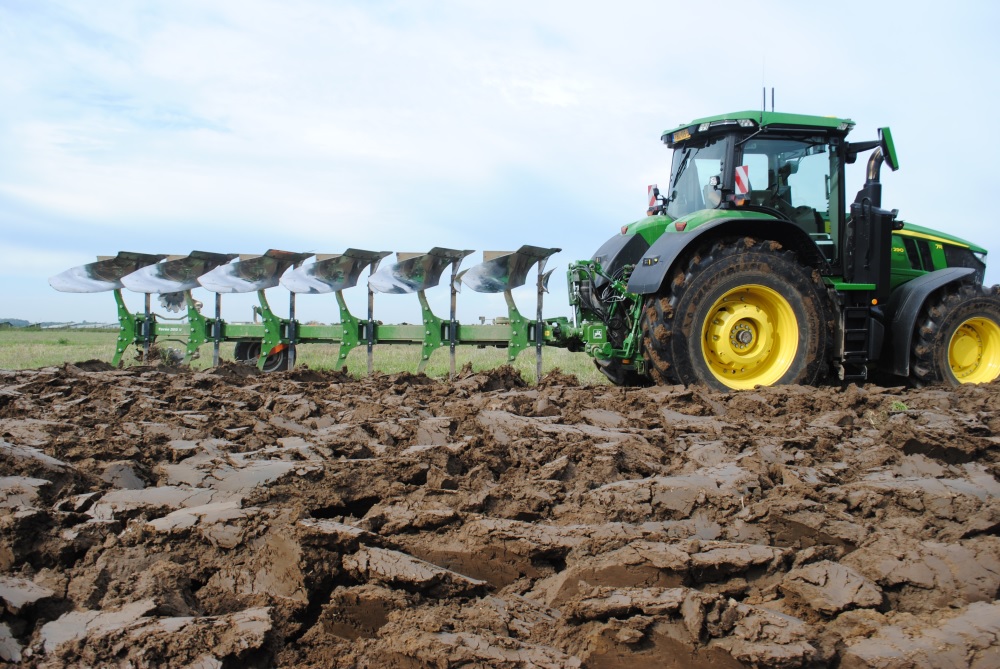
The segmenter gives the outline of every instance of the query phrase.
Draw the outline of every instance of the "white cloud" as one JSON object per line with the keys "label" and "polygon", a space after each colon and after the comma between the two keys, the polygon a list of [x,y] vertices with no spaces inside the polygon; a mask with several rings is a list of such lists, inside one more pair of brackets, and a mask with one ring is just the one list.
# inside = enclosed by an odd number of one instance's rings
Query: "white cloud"
{"label": "white cloud", "polygon": [[[661,130],[699,116],[759,105],[760,84],[776,86],[778,109],[854,117],[859,138],[873,136],[877,125],[893,125],[903,163],[901,172],[886,176],[886,203],[916,222],[941,227],[984,244],[1000,257],[1000,234],[972,208],[996,152],[991,135],[968,146],[962,120],[991,118],[997,97],[980,73],[1000,61],[1000,49],[987,30],[998,11],[993,5],[907,13],[854,1],[834,9],[793,2],[719,2],[693,9],[689,3],[639,2],[620,6],[583,2],[407,2],[356,3],[176,0],[108,3],[34,2],[0,6],[0,144],[0,219],[35,222],[10,233],[20,255],[51,264],[46,275],[118,249],[182,252],[192,249],[257,252],[273,247],[337,252],[348,246],[423,251],[435,245],[514,248],[524,242],[565,248],[552,265],[589,255],[624,222],[642,215],[646,184],[666,181],[669,153],[658,141]],[[565,298],[554,287],[547,313],[566,314]]]}

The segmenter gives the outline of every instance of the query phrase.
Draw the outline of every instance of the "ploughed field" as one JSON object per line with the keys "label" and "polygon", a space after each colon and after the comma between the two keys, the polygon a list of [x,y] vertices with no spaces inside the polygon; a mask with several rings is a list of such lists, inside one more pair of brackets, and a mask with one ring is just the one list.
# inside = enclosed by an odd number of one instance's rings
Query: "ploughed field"
{"label": "ploughed field", "polygon": [[15,666],[329,667],[814,667],[1000,666],[1000,456],[1000,385],[946,389],[784,387],[729,394],[677,387],[635,389],[581,385],[556,372],[530,387],[508,367],[477,375],[467,370],[451,383],[401,373],[362,380],[306,369],[264,376],[236,364],[201,372],[85,364],[0,373],[0,659]]}

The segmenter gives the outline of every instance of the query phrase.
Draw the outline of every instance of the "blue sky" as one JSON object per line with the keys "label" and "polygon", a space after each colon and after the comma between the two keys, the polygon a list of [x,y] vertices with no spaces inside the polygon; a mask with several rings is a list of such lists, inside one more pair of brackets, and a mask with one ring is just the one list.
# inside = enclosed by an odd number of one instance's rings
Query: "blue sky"
{"label": "blue sky", "polygon": [[[854,140],[874,138],[877,126],[891,125],[903,168],[883,171],[884,203],[907,220],[967,237],[991,250],[987,282],[1000,282],[1000,226],[977,210],[987,201],[998,147],[991,117],[998,111],[995,69],[1000,62],[1000,45],[992,33],[1000,14],[995,2],[930,3],[674,2],[372,2],[201,0],[75,2],[0,0],[0,316],[39,320],[114,320],[112,296],[59,294],[48,286],[48,276],[121,250],[185,254],[195,249],[258,254],[269,248],[336,254],[350,246],[374,250],[425,251],[434,246],[511,251],[523,244],[560,247],[546,315],[569,315],[562,276],[567,262],[588,256],[622,225],[644,215],[647,183],[667,183],[669,152],[659,141],[661,130],[701,116],[759,106],[762,85],[776,88],[776,110],[855,119]],[[461,320],[504,314],[502,300],[466,292],[459,298]],[[414,297],[378,296],[376,310],[385,321],[413,319],[420,313]],[[301,318],[330,322],[338,319],[332,296],[302,296],[296,304]],[[225,316],[232,321],[249,318],[249,299],[225,297]],[[519,302],[533,313],[533,293],[525,288]],[[285,291],[273,289],[271,303],[284,306]],[[363,312],[363,289],[348,299]],[[969,134],[977,124],[987,129],[979,139]],[[863,177],[858,169],[849,182],[860,187]],[[141,296],[125,293],[138,310]]]}

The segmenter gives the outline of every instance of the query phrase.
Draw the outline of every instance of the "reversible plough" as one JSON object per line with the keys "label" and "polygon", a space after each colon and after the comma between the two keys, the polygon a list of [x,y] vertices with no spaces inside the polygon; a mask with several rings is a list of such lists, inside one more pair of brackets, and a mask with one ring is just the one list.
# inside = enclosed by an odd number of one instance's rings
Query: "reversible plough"
{"label": "reversible plough", "polygon": [[[263,371],[277,371],[294,367],[297,344],[322,343],[339,345],[338,360],[343,365],[352,349],[366,347],[369,375],[373,369],[373,347],[377,344],[405,344],[422,346],[418,372],[423,372],[434,350],[449,348],[451,376],[455,376],[455,347],[462,345],[506,347],[510,363],[525,349],[536,348],[536,376],[541,377],[542,346],[548,341],[557,341],[568,324],[565,318],[542,319],[543,296],[552,270],[544,272],[548,258],[561,249],[524,246],[514,252],[484,252],[481,264],[460,272],[461,261],[474,251],[434,248],[423,254],[397,254],[397,262],[381,264],[389,252],[348,249],[343,254],[327,255],[270,250],[256,257],[195,251],[184,257],[125,252],[74,268],[50,278],[51,287],[64,292],[114,292],[120,329],[112,363],[117,366],[130,345],[142,348],[146,360],[151,347],[160,340],[178,341],[184,345],[183,363],[191,362],[204,344],[213,344],[213,365],[218,365],[220,343],[235,342],[235,359],[254,363]],[[463,324],[456,319],[457,295],[463,285],[479,293],[504,293],[508,315],[491,323]],[[416,293],[423,311],[420,324],[384,324],[375,319],[374,293],[404,294]],[[339,323],[321,325],[299,322],[295,316],[296,295],[334,293],[339,309]],[[228,322],[222,318],[222,294],[256,292],[260,304],[254,307],[254,322]],[[536,267],[537,308],[535,320],[524,316],[513,301],[512,290],[525,284],[532,267]],[[356,317],[348,308],[342,292],[356,286],[364,270],[368,270],[368,317]],[[433,314],[424,291],[439,285],[449,267],[450,311],[447,318]],[[289,291],[289,314],[286,319],[273,313],[264,291],[280,285]],[[214,317],[206,316],[191,290],[201,287],[215,294]],[[144,311],[132,314],[123,297],[123,288],[146,295]],[[157,295],[164,309],[185,314],[173,318],[151,311],[151,295]],[[315,262],[304,262],[315,254]]]}

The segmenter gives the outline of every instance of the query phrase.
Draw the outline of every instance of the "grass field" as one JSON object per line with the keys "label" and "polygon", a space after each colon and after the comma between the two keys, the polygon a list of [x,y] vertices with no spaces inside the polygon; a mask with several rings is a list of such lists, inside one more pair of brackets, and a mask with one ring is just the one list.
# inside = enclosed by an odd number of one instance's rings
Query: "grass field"
{"label": "grass field", "polygon": [[[94,360],[110,362],[114,353],[117,331],[105,330],[43,330],[12,328],[0,330],[0,369],[29,369]],[[566,373],[576,375],[583,383],[606,383],[605,379],[595,368],[590,358],[583,353],[572,353],[563,349],[547,347],[543,351],[543,374],[556,368]],[[416,370],[420,357],[420,346],[375,346],[374,363],[376,371],[387,373]],[[304,344],[297,348],[297,366],[305,365],[313,369],[340,369],[337,346],[328,344]],[[476,371],[498,367],[507,362],[506,350],[459,346],[456,355],[458,368],[469,362]],[[446,348],[432,355],[427,371],[430,377],[444,377],[448,375],[449,359]],[[361,348],[351,352],[347,359],[347,372],[358,378],[367,372],[366,350]],[[533,349],[521,353],[514,365],[528,382],[533,382],[535,374],[535,354]],[[211,367],[212,360],[212,346],[202,346],[200,357],[192,363],[195,368]],[[125,365],[141,364],[134,347],[130,347],[123,359]],[[220,346],[220,359],[232,361],[234,344]],[[161,341],[159,346],[183,349],[183,344]]]}

